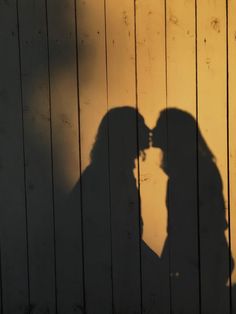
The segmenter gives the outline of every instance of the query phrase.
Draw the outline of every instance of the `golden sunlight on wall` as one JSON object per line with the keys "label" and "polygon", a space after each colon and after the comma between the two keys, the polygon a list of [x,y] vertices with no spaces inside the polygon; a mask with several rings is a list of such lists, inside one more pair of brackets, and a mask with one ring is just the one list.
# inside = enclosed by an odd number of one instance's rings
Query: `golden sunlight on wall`
{"label": "golden sunlight on wall", "polygon": [[[89,163],[89,155],[100,121],[107,111],[112,108],[126,105],[134,107],[137,100],[140,112],[144,117],[149,128],[154,127],[160,111],[166,107],[176,107],[188,112],[198,119],[200,128],[206,141],[216,158],[217,165],[220,171],[223,182],[225,202],[228,207],[227,148],[227,102],[226,26],[225,5],[224,1],[207,1],[199,0],[198,6],[197,25],[195,21],[195,0],[184,1],[166,0],[166,11],[163,0],[137,0],[136,23],[136,35],[134,25],[134,9],[133,2],[124,0],[117,2],[107,0],[106,15],[104,11],[103,1],[79,1],[79,48],[80,52],[79,69],[81,120],[81,142],[82,166],[84,170]],[[167,177],[159,167],[161,154],[158,149],[152,148],[146,151],[146,162],[140,161],[140,167],[142,211],[142,216],[144,224],[144,241],[160,256],[165,241],[167,213],[165,202]],[[230,73],[231,94],[230,117],[230,128],[231,140],[230,144],[231,212],[231,221],[232,253],[236,260],[236,245],[235,168],[234,163],[236,156],[235,130],[233,118],[235,114],[235,94],[234,90],[235,70]],[[235,67],[235,25],[230,30],[230,66]],[[236,271],[234,271],[233,280],[236,284]],[[137,56],[137,68],[135,68],[135,60]],[[235,23],[232,16],[230,24]],[[135,55],[135,39],[137,44]],[[136,98],[136,82],[137,84],[137,99]],[[231,6],[236,4],[232,1]],[[196,49],[196,39],[198,44]]]}
{"label": "golden sunlight on wall", "polygon": [[[236,74],[235,20],[232,13],[235,9],[236,1],[230,2],[229,31],[229,100],[230,169],[230,187],[228,187],[227,148],[227,117],[226,52],[225,48],[226,38],[226,21],[224,3],[219,1],[217,5],[212,1],[207,2],[199,1],[198,12],[198,44],[196,60],[196,39],[195,10],[194,1],[167,1],[166,12],[163,0],[137,1],[136,22],[136,35],[134,27],[133,2],[123,0],[118,4],[114,1],[107,1],[106,15],[102,1],[87,1],[79,2],[78,13],[80,22],[78,26],[79,42],[79,78],[80,112],[82,171],[90,164],[89,154],[94,142],[99,123],[109,109],[126,105],[135,107],[136,101],[148,127],[153,129],[161,110],[167,107],[174,107],[190,112],[196,119],[196,78],[198,82],[198,116],[199,126],[205,139],[216,158],[223,182],[225,202],[228,208],[228,188],[230,188],[231,248],[236,261],[236,190],[235,180],[236,174],[235,109],[236,97],[235,86]],[[52,63],[51,73],[52,111],[54,167],[58,188],[69,191],[79,178],[78,159],[79,158],[77,121],[76,62],[65,61],[63,56],[57,56],[56,63]],[[146,161],[140,160],[140,182],[144,241],[160,256],[166,236],[167,219],[166,198],[166,188],[167,178],[160,166],[161,153],[158,149],[150,148],[146,153]],[[32,124],[33,132],[40,132],[49,119],[47,109],[37,109],[37,100],[44,96],[38,86],[40,82],[35,79],[32,83],[28,101],[35,105],[36,111],[41,118]],[[42,145],[38,149],[49,149],[47,140],[42,137]],[[236,283],[236,269],[231,279]],[[69,99],[73,106],[65,106]],[[68,60],[74,60],[73,56],[67,55]],[[58,35],[52,32],[52,39]],[[64,50],[68,46],[65,39]],[[196,61],[199,69],[196,74]],[[137,56],[137,68],[134,60]],[[137,167],[134,172],[137,179]],[[135,55],[135,39],[137,44]],[[165,28],[165,13],[167,23]],[[226,235],[228,239],[228,229]]]}
{"label": "golden sunlight on wall", "polygon": [[[113,204],[117,205],[117,198],[109,199],[109,193],[117,190],[116,180],[109,180],[107,176],[112,175],[112,162],[105,164],[105,178],[97,181],[104,183],[106,193],[99,204],[107,203],[106,210],[94,212],[90,209],[90,196],[101,197],[93,192],[93,183],[91,179],[80,180],[81,174],[90,163],[90,155],[101,120],[111,108],[127,106],[138,109],[148,127],[153,129],[162,110],[170,107],[180,109],[192,115],[196,120],[206,142],[213,154],[222,179],[227,221],[229,226],[225,232],[234,260],[232,299],[236,298],[236,209],[236,0],[76,0],[26,1],[0,1],[1,80],[0,93],[0,140],[7,147],[1,150],[0,163],[2,194],[0,200],[0,303],[5,313],[16,313],[18,308],[27,311],[29,305],[35,313],[42,309],[54,314],[56,306],[61,314],[84,310],[84,306],[94,306],[91,301],[100,291],[100,283],[96,276],[100,271],[105,274],[109,293],[102,293],[116,310],[116,300],[131,299],[125,286],[130,280],[140,297],[139,212],[127,212],[136,223],[135,236],[130,233],[133,223],[127,229],[126,222],[131,222],[117,210],[115,215],[109,211]],[[162,153],[160,149],[151,147],[145,150],[146,159],[136,159],[133,171],[137,184],[140,188],[143,240],[157,255],[161,257],[167,234],[167,213],[166,198],[168,177],[161,168]],[[143,282],[151,276],[155,279],[152,271],[167,270],[162,288],[169,287],[170,281],[171,303],[174,312],[181,310],[176,302],[179,293],[177,280],[182,272],[173,272],[178,265],[178,257],[174,265],[154,266],[161,260],[155,257],[150,272]],[[137,126],[135,116],[130,126],[135,152],[138,137],[143,130]],[[142,297],[154,300],[156,287],[151,281]],[[204,295],[205,284],[211,279],[203,278],[201,287],[203,311],[209,295]],[[131,200],[125,189],[120,204],[136,204],[137,198]],[[197,291],[194,297],[198,300],[198,275],[191,277],[191,284]],[[209,267],[209,262],[200,246],[200,261]],[[119,313],[140,313],[140,307],[125,312],[121,306]],[[201,174],[203,165],[196,160],[196,168],[190,168]],[[133,268],[133,258],[137,263],[136,268],[129,278],[124,276]],[[110,140],[114,134],[109,128],[109,143],[116,145],[116,141]],[[115,155],[111,144],[108,150],[112,160]],[[197,222],[188,233],[196,233],[198,227]],[[121,223],[124,230],[113,234],[111,229],[120,229]],[[197,240],[193,249],[194,254],[199,249]],[[230,261],[226,247],[224,261]],[[99,244],[93,251],[94,237]],[[129,238],[126,244],[119,236]],[[134,295],[135,303],[143,303]],[[116,263],[116,267],[110,267],[110,261]],[[90,234],[91,227],[98,230]],[[132,185],[131,196],[136,192]],[[128,250],[132,259],[126,258]],[[183,220],[187,225],[191,218]],[[187,246],[181,246],[181,254]],[[117,224],[117,217],[123,218]],[[111,301],[110,293],[115,292]],[[149,256],[146,263],[149,269]],[[122,259],[114,258],[119,255]]]}
{"label": "golden sunlight on wall", "polygon": [[[152,249],[155,252],[160,256],[161,256],[164,244],[167,234],[167,219],[166,196],[167,177],[163,171],[160,167],[162,155],[161,151],[159,149],[151,148],[146,151],[146,157],[145,161],[140,161],[140,169],[142,169],[140,178],[141,192],[141,206],[142,210],[143,230],[143,239]],[[137,160],[136,162],[136,168],[137,166]]]}

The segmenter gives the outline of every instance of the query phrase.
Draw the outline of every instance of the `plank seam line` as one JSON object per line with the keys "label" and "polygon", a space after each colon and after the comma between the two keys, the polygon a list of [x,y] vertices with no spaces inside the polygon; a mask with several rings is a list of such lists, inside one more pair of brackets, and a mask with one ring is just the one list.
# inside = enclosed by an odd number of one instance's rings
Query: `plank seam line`
{"label": "plank seam line", "polygon": [[56,223],[55,218],[56,220],[55,209],[55,193],[54,174],[54,170],[53,149],[53,137],[52,116],[52,102],[51,87],[51,83],[50,54],[49,32],[49,27],[48,6],[48,2],[49,1],[45,0],[45,8],[46,26],[47,48],[47,59],[48,81],[48,87],[49,105],[50,127],[50,139],[51,161],[51,169],[52,173],[51,173],[52,195],[52,204],[53,224],[53,228],[54,256],[54,277],[55,283],[54,281],[55,297],[55,310],[56,314],[58,313],[58,301],[57,280],[57,271],[56,250]]}
{"label": "plank seam line", "polygon": [[[112,214],[111,187],[111,177],[110,146],[110,125],[109,116],[108,114],[107,124],[107,128],[108,160],[108,181],[109,197],[110,221],[110,247],[111,253],[110,251],[111,265],[111,280],[112,284],[111,288],[112,300],[112,313],[115,314],[116,312],[114,300],[114,287],[113,266],[113,250],[112,241],[113,237],[112,228]],[[106,82],[106,95],[107,109],[107,113],[109,110],[109,80],[108,63],[108,59],[107,28],[107,4],[106,0],[104,0],[104,26],[105,38],[104,42],[105,48],[105,62],[106,70],[105,68]]]}
{"label": "plank seam line", "polygon": [[29,243],[28,222],[28,201],[26,189],[26,162],[25,141],[24,136],[25,134],[24,121],[23,94],[22,70],[22,60],[21,49],[20,40],[21,42],[20,34],[20,30],[19,9],[19,4],[18,0],[16,0],[16,4],[17,24],[17,28],[18,50],[19,65],[20,87],[20,99],[21,113],[22,135],[22,146],[23,164],[24,172],[23,170],[24,182],[24,190],[25,210],[26,232],[26,247],[27,263],[26,268],[27,266],[27,272],[28,304],[28,310],[30,310],[31,295],[30,286],[30,277],[29,256]]}
{"label": "plank seam line", "polygon": [[227,133],[227,185],[228,207],[228,226],[229,248],[229,282],[230,286],[229,289],[230,291],[229,296],[230,308],[230,312],[231,314],[233,310],[232,303],[232,275],[231,270],[232,266],[231,259],[231,193],[230,189],[231,185],[230,178],[230,120],[229,95],[229,4],[228,0],[226,0],[226,48],[226,85],[227,93],[226,97],[227,107],[226,111]]}
{"label": "plank seam line", "polygon": [[201,251],[200,230],[200,204],[199,175],[199,136],[198,132],[199,126],[199,108],[198,87],[198,9],[197,0],[195,0],[195,59],[196,81],[196,170],[197,178],[196,176],[197,191],[196,189],[197,197],[197,214],[198,236],[198,264],[199,296],[199,313],[201,314],[202,312],[202,306],[201,275]]}
{"label": "plank seam line", "polygon": [[[167,0],[164,0],[164,4],[165,24],[165,81],[166,95],[165,93],[166,99],[166,110],[168,109],[168,43],[167,45],[168,36],[167,31],[168,33],[167,26]],[[173,304],[172,297],[173,299],[172,292],[172,284],[171,277],[170,275],[172,271],[171,268],[171,233],[169,236],[170,241],[169,242],[168,256],[169,262],[169,271],[168,275],[169,283],[169,289],[170,295],[169,293],[170,309],[170,313],[173,314]],[[167,166],[169,162],[169,145],[168,141],[169,135],[168,128],[169,124],[168,121],[168,117],[167,110],[166,113],[165,117],[166,121],[166,142],[167,148],[166,146],[167,154],[166,152]],[[170,202],[170,197],[168,189],[167,191],[167,204],[171,203]]]}
{"label": "plank seam line", "polygon": [[80,202],[81,210],[80,214],[81,220],[81,228],[82,260],[83,284],[83,305],[84,313],[86,314],[87,310],[86,302],[85,285],[85,267],[84,246],[84,228],[83,224],[84,220],[83,213],[83,191],[82,187],[83,183],[82,176],[82,150],[81,129],[81,125],[80,104],[80,94],[79,73],[79,56],[78,35],[78,30],[77,28],[79,24],[78,22],[77,1],[78,0],[74,0],[75,16],[75,25],[76,47],[76,65],[77,87],[77,94],[78,116],[78,123],[79,141],[78,145],[79,153],[79,161],[80,183]]}
{"label": "plank seam line", "polygon": [[139,218],[139,245],[140,267],[140,305],[141,313],[143,313],[143,284],[142,279],[143,281],[142,264],[142,245],[141,247],[142,236],[141,232],[142,228],[141,223],[142,225],[141,218],[141,203],[140,186],[141,188],[140,181],[140,161],[139,152],[140,148],[139,135],[139,109],[138,80],[138,61],[137,40],[137,2],[138,1],[134,0],[134,38],[135,60],[135,93],[136,105],[135,103],[136,109],[136,134],[137,152],[137,156],[138,156],[137,160],[138,182],[138,196]]}

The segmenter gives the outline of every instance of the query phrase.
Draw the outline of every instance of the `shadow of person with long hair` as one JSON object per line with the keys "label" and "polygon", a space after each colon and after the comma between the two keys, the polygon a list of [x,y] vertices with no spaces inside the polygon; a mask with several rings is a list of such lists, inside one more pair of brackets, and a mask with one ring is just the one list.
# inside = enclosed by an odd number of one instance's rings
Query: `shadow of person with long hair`
{"label": "shadow of person with long hair", "polygon": [[[141,243],[142,225],[140,213],[140,198],[134,173],[135,165],[135,159],[140,155],[144,157],[144,150],[149,148],[149,135],[150,131],[145,124],[143,117],[132,107],[121,107],[109,110],[100,123],[95,141],[90,156],[90,163],[83,173],[72,194],[77,194],[81,192],[84,264],[84,284],[86,313],[96,314],[117,313],[141,313],[141,254]],[[139,127],[139,137],[136,131]]]}
{"label": "shadow of person with long hair", "polygon": [[186,112],[173,108],[169,108],[161,112],[153,132],[153,146],[161,149],[163,154],[162,168],[168,176],[167,193],[166,199],[168,214],[167,237],[161,257],[161,269],[169,268],[169,279],[162,277],[162,282],[169,281],[170,297],[171,306],[174,313],[189,314],[199,313],[199,300],[201,300],[201,309],[204,314],[228,313],[229,305],[227,282],[233,267],[233,261],[231,257],[231,269],[229,269],[229,248],[224,234],[227,228],[225,204],[222,189],[222,180],[213,155],[203,137],[193,117]]}

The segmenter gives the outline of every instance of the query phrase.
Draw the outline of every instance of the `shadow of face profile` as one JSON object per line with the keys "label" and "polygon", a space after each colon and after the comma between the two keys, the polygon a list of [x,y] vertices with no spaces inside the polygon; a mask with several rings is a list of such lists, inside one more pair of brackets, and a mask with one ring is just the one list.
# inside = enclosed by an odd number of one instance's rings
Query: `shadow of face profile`
{"label": "shadow of face profile", "polygon": [[146,125],[144,119],[135,108],[124,106],[125,107],[120,107],[109,110],[100,123],[94,145],[91,154],[91,162],[98,162],[104,159],[102,155],[106,154],[106,148],[109,144],[109,151],[111,160],[118,166],[132,167],[130,166],[139,155],[143,154],[144,150],[148,149],[150,144],[150,130]]}
{"label": "shadow of face profile", "polygon": [[[83,208],[84,253],[86,277],[85,288],[89,296],[88,305],[88,313],[97,313],[97,309],[102,313],[111,313],[110,304],[112,286],[116,289],[120,302],[116,305],[118,313],[129,313],[130,308],[137,305],[137,301],[140,297],[140,251],[139,247],[141,231],[140,224],[139,193],[134,175],[135,161],[149,146],[149,129],[146,125],[144,119],[135,108],[126,106],[112,109],[107,112],[102,119],[98,128],[96,137],[90,155],[90,163],[83,173],[77,187],[82,189],[83,195]],[[111,275],[118,279],[111,282]],[[134,311],[138,314],[138,308]]]}
{"label": "shadow of face profile", "polygon": [[196,160],[197,156],[197,144],[201,154],[212,160],[213,155],[208,147],[199,130],[196,121],[192,115],[182,110],[175,108],[169,108],[162,111],[159,116],[155,127],[152,131],[152,146],[161,149],[163,154],[162,167],[165,172],[170,175],[171,174],[181,172],[186,172],[187,169],[191,171],[193,164],[193,160]]}
{"label": "shadow of face profile", "polygon": [[[168,176],[168,181],[166,195],[166,200],[168,215],[167,237],[161,259],[163,265],[168,265],[172,275],[179,274],[171,277],[171,285],[176,292],[172,302],[177,310],[182,313],[198,313],[198,300],[197,295],[199,287],[199,271],[204,282],[201,286],[202,292],[202,303],[204,307],[204,313],[223,313],[227,305],[227,295],[229,291],[227,284],[228,278],[234,267],[234,262],[224,233],[228,229],[226,218],[226,207],[224,198],[222,178],[213,154],[207,144],[193,116],[185,111],[174,108],[169,108],[161,111],[155,127],[152,131],[152,146],[161,149],[163,154],[162,168]],[[201,257],[201,265],[197,264]],[[171,261],[168,259],[171,254]]]}

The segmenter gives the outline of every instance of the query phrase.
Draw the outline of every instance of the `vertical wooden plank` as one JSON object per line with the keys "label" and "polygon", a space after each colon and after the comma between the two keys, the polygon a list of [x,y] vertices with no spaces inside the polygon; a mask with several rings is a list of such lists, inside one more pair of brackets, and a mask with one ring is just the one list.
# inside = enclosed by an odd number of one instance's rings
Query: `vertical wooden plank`
{"label": "vertical wooden plank", "polygon": [[[167,145],[164,160],[167,174],[169,177],[167,188],[168,230],[168,235],[162,256],[165,262],[169,257],[170,268],[171,310],[174,313],[199,313],[199,275],[198,228],[197,177],[196,116],[196,66],[195,43],[195,0],[181,1],[166,1],[166,20],[167,74],[167,112],[166,116],[167,130]],[[168,111],[172,106],[177,110]]]}
{"label": "vertical wooden plank", "polygon": [[199,193],[200,215],[200,239],[201,261],[201,289],[202,311],[208,313],[230,313],[229,298],[229,291],[226,286],[231,270],[229,270],[229,251],[226,237],[228,232],[226,219],[228,202],[227,165],[227,99],[226,36],[226,1],[215,1],[198,1],[198,87],[198,97],[199,101],[198,120],[206,142],[212,150],[213,158],[209,149],[205,149],[205,158],[199,142],[199,160]]}
{"label": "vertical wooden plank", "polygon": [[[166,238],[167,218],[167,209],[165,205],[167,177],[161,168],[158,162],[161,158],[161,150],[153,147],[145,151],[146,157],[144,161],[139,157],[140,173],[141,210],[143,223],[142,246],[142,265],[143,299],[143,307],[144,311],[148,311],[162,313],[167,313],[170,311],[169,280],[169,263],[165,268],[161,270],[160,264],[160,258]],[[136,36],[137,58],[138,107],[139,111],[145,118],[146,122],[152,130],[155,125],[159,114],[166,106],[166,83],[165,34],[165,3],[163,0],[155,1],[157,0],[143,1],[136,1]],[[143,130],[139,127],[139,135],[141,138]]]}
{"label": "vertical wooden plank", "polygon": [[84,261],[86,313],[113,313],[112,286],[111,246],[110,221],[109,187],[108,136],[107,113],[107,90],[106,67],[105,32],[105,21],[104,0],[94,1],[84,0],[86,1],[78,1],[78,24],[79,46],[79,77],[80,99],[81,145],[81,161],[83,172],[79,182],[82,186],[82,206],[84,238]]}
{"label": "vertical wooden plank", "polygon": [[52,132],[53,172],[54,194],[55,218],[56,269],[57,299],[57,312],[65,314],[68,313],[82,313],[84,305],[83,301],[82,244],[81,233],[80,190],[74,187],[80,175],[78,119],[78,101],[77,78],[76,43],[76,9],[74,1],[64,0],[58,1],[47,1],[47,8],[48,39],[49,51],[50,89]]}
{"label": "vertical wooden plank", "polygon": [[[231,246],[231,251],[235,265],[236,253],[236,184],[235,186],[236,170],[235,164],[236,156],[236,127],[235,123],[236,109],[236,94],[235,90],[236,74],[236,21],[233,13],[236,9],[236,0],[232,0],[228,2],[228,54],[229,78],[228,76],[229,107],[228,115],[229,119],[228,121],[229,133],[229,164],[230,200],[230,216]],[[232,292],[233,314],[236,310],[236,270],[234,265],[234,270],[231,277],[232,283]]]}
{"label": "vertical wooden plank", "polygon": [[0,1],[0,40],[1,44],[0,55],[0,141],[1,146],[0,159],[0,169],[1,173],[0,178],[1,193],[0,200],[0,222],[2,281],[2,307],[3,313],[25,313],[28,309],[28,280],[27,257],[26,215],[24,172],[23,139],[22,130],[22,117],[20,77],[18,35],[18,22],[16,5],[16,1]]}
{"label": "vertical wooden plank", "polygon": [[[137,169],[134,169],[134,160],[138,157],[139,151],[137,140],[137,124],[136,99],[135,36],[135,20],[134,1],[130,0],[123,0],[118,3],[113,0],[106,1],[107,61],[108,103],[108,107],[110,111],[109,122],[109,148],[111,212],[112,254],[114,307],[114,311],[118,313],[141,313],[142,309],[141,256],[140,238],[141,226],[140,215],[139,192],[136,186],[134,174],[138,177]],[[141,120],[142,128],[144,122]]]}
{"label": "vertical wooden plank", "polygon": [[[181,2],[181,5],[175,1],[167,1],[166,15],[167,25],[167,69],[168,107],[177,107],[190,113],[195,117],[196,115],[196,89],[195,48],[195,3],[191,0]],[[183,91],[182,89],[184,86],[188,87]]]}
{"label": "vertical wooden plank", "polygon": [[[104,5],[104,1],[100,0],[95,3],[85,0],[87,1],[77,1],[78,21],[79,56],[79,78],[80,100],[81,133],[82,151],[82,167],[83,171],[90,163],[90,152],[94,143],[100,121],[107,111],[106,82],[106,62],[105,58],[106,54],[105,47],[105,26]],[[92,19],[93,23],[89,23]]]}
{"label": "vertical wooden plank", "polygon": [[115,1],[107,0],[106,3],[106,19],[107,41],[107,56],[108,78],[108,93],[109,109],[126,105],[135,107],[135,97],[136,93],[135,78],[135,68],[134,23],[134,5],[133,1],[122,1],[119,6]]}
{"label": "vertical wooden plank", "polygon": [[51,147],[50,134],[50,118],[49,97],[48,74],[47,40],[46,23],[45,3],[40,1],[30,2],[26,0],[19,3],[19,21],[21,53],[22,88],[24,132],[26,167],[26,195],[28,215],[29,255],[30,304],[32,311],[55,313],[55,272],[54,249],[54,230],[52,184]]}

